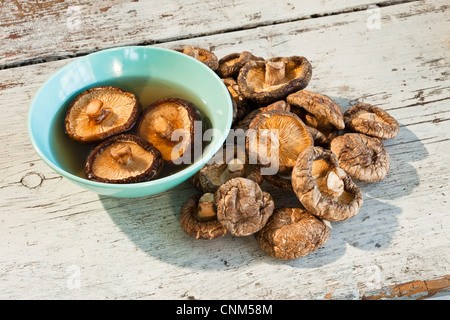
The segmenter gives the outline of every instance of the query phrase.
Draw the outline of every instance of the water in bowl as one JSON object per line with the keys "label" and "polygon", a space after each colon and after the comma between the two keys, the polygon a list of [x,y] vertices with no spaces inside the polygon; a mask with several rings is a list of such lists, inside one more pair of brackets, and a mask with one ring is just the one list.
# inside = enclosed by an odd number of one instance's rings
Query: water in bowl
{"label": "water in bowl", "polygon": [[[211,127],[205,103],[201,98],[194,94],[188,89],[169,82],[159,80],[145,77],[124,77],[96,84],[84,89],[100,86],[114,86],[135,94],[139,102],[142,110],[153,102],[166,98],[180,98],[188,100],[194,104],[200,111],[202,115],[203,125],[203,131]],[[69,98],[59,111],[52,123],[50,143],[56,160],[60,167],[66,171],[79,177],[86,178],[84,171],[87,158],[90,152],[95,145],[90,144],[88,145],[82,144],[71,139],[65,133],[64,119],[66,115],[66,111],[72,101],[81,91]],[[176,166],[165,166],[158,177],[161,178],[175,173],[188,167],[191,164],[181,164]],[[202,141],[202,150],[204,150],[210,141]],[[135,134],[136,126],[127,132]]]}

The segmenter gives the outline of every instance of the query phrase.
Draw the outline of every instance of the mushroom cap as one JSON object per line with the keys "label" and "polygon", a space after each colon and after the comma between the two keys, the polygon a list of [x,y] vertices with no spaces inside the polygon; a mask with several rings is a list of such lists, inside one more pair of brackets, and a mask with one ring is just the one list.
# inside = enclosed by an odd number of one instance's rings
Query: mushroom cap
{"label": "mushroom cap", "polygon": [[263,61],[264,58],[255,56],[251,53],[247,51],[244,51],[240,53],[232,53],[227,55],[223,57],[219,60],[219,66],[216,72],[221,78],[225,78],[229,77],[233,78],[237,78],[240,70],[247,62],[252,61]]}
{"label": "mushroom cap", "polygon": [[305,256],[315,251],[327,242],[330,234],[329,229],[325,223],[320,219],[300,208],[287,208],[283,207],[275,210],[264,227],[256,234],[257,241],[261,248],[271,256],[278,259],[285,260],[290,260]]}
{"label": "mushroom cap", "polygon": [[[192,150],[194,143],[194,133],[202,118],[200,112],[193,103],[187,100],[178,98],[166,98],[155,102],[145,108],[138,126],[137,131],[138,135],[142,137],[154,145],[161,153],[163,158],[168,164],[172,164],[176,163],[177,159],[181,158],[187,150]],[[168,135],[161,134],[160,128],[167,130]]]}
{"label": "mushroom cap", "polygon": [[[297,56],[289,57],[276,57],[262,61],[251,61],[245,64],[240,70],[237,81],[241,92],[244,97],[259,104],[266,104],[283,99],[291,93],[303,89],[308,85],[312,75],[312,67],[310,63],[305,57]],[[280,79],[277,81],[272,81],[265,75],[270,73],[271,65],[280,66],[280,75],[276,76]]]}
{"label": "mushroom cap", "polygon": [[369,182],[381,181],[385,178],[390,168],[389,156],[382,142],[377,138],[358,133],[347,133],[332,140],[330,144],[330,149],[336,156],[342,169],[350,175],[354,179]]}
{"label": "mushroom cap", "polygon": [[[343,113],[340,107],[327,96],[319,93],[305,90],[301,90],[287,96],[286,101],[291,105],[291,112],[296,113],[305,123],[310,129],[310,131],[316,143],[323,144],[329,143],[337,134],[339,130],[343,130],[345,127]],[[312,114],[313,118],[310,118]]]}
{"label": "mushroom cap", "polygon": [[[298,198],[307,211],[322,219],[330,221],[341,221],[346,220],[356,215],[363,203],[363,196],[361,191],[352,180],[350,176],[345,171],[339,167],[339,163],[336,157],[331,151],[318,146],[314,147],[311,146],[305,149],[298,158],[292,172],[292,183],[293,189]],[[335,177],[341,188],[339,195],[333,196],[328,195],[322,186],[323,182],[329,183],[329,177]],[[338,185],[336,181],[330,181]],[[333,175],[328,174],[333,171]]]}
{"label": "mushroom cap", "polygon": [[[134,94],[125,91],[117,87],[103,86],[89,89],[83,92],[76,97],[69,106],[66,113],[65,122],[65,133],[72,139],[82,143],[89,143],[98,142],[118,133],[122,133],[132,128],[136,122],[139,114],[139,104]],[[100,103],[102,111],[108,114],[99,121],[95,121],[89,113],[88,106],[92,101],[96,101]]]}
{"label": "mushroom cap", "polygon": [[263,180],[267,181],[269,184],[277,188],[287,190],[292,190],[292,187],[291,174],[284,174],[276,173],[278,174],[270,175],[263,175]]}
{"label": "mushroom cap", "polygon": [[[161,154],[152,144],[135,135],[129,134],[118,134],[103,141],[93,148],[89,155],[86,163],[85,172],[88,179],[100,182],[111,183],[132,183],[148,181],[154,179],[160,172],[163,166]],[[118,147],[123,147],[127,148],[132,157],[132,160],[124,163],[119,161],[115,158],[114,151]]]}
{"label": "mushroom cap", "polygon": [[241,129],[245,131],[249,130],[249,125],[256,115],[262,112],[266,112],[274,110],[285,111],[290,111],[290,107],[284,100],[280,100],[275,102],[274,102],[264,107],[260,107],[256,109],[253,110],[246,115],[233,126],[233,129]]}
{"label": "mushroom cap", "polygon": [[395,137],[398,133],[399,129],[399,125],[395,118],[392,117],[389,113],[382,109],[365,103],[361,103],[353,106],[344,113],[344,120],[347,128],[352,131],[361,133],[381,139],[390,139]]}
{"label": "mushroom cap", "polygon": [[261,190],[260,186],[254,181],[247,179],[238,177],[230,180],[223,184],[217,191],[215,195],[215,201],[217,208],[217,218],[222,225],[232,234],[236,236],[245,236],[253,234],[260,230],[266,223],[274,209],[274,203],[270,194]]}
{"label": "mushroom cap", "polygon": [[229,92],[232,99],[233,107],[233,124],[245,117],[250,111],[251,107],[246,99],[242,95],[240,92],[239,87],[236,81],[233,78],[229,77],[227,78],[223,78],[222,80],[226,86]]}
{"label": "mushroom cap", "polygon": [[212,51],[202,48],[194,46],[184,46],[183,48],[179,49],[173,49],[180,52],[181,52],[194,58],[200,61],[206,65],[215,72],[219,66],[219,61],[217,57]]}
{"label": "mushroom cap", "polygon": [[198,209],[198,205],[201,195],[196,194],[192,196],[185,201],[180,210],[179,220],[181,228],[185,233],[194,238],[197,239],[207,240],[214,239],[224,236],[227,232],[217,219],[215,219],[204,221],[200,221],[195,217]]}
{"label": "mushroom cap", "polygon": [[286,173],[291,171],[295,164],[298,156],[305,148],[314,144],[313,140],[305,125],[301,119],[292,112],[274,110],[267,112],[262,112],[256,115],[250,124],[249,128],[255,131],[247,133],[246,146],[247,151],[250,159],[256,159],[259,165],[265,167],[269,167],[278,164],[278,173]]}

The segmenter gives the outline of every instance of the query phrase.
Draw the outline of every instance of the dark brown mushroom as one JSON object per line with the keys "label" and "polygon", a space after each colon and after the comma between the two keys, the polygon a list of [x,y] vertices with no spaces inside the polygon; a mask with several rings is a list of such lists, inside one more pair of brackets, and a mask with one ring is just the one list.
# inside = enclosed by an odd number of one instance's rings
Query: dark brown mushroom
{"label": "dark brown mushroom", "polygon": [[[259,166],[256,164],[250,164],[244,150],[244,152],[238,152],[239,150],[237,146],[229,146],[235,150],[232,155],[227,156],[227,150],[224,150],[223,158],[223,162],[216,162],[204,165],[198,172],[198,181],[200,188],[203,192],[216,192],[220,186],[229,180],[238,177],[249,179],[259,184],[262,182],[262,178]],[[226,143],[224,148],[227,148]]]}
{"label": "dark brown mushroom", "polygon": [[330,149],[336,156],[339,161],[340,167],[352,177],[352,179],[369,182],[374,182],[383,180],[386,176],[390,168],[389,156],[382,142],[377,138],[372,137],[357,133],[347,133],[332,140],[330,144]]}
{"label": "dark brown mushroom", "polygon": [[215,201],[217,208],[217,218],[222,225],[232,234],[236,236],[245,236],[253,234],[260,230],[266,223],[274,209],[274,203],[270,194],[261,190],[260,186],[255,182],[251,180],[243,178],[235,178],[228,181],[219,188],[215,195]]}
{"label": "dark brown mushroom", "polygon": [[200,61],[206,65],[214,71],[218,69],[219,65],[219,61],[216,55],[211,51],[203,48],[192,46],[187,45],[180,49],[173,49],[180,52],[181,52],[194,58]]}
{"label": "dark brown mushroom", "polygon": [[268,175],[262,175],[263,179],[271,185],[277,188],[287,190],[292,190],[292,188],[291,173],[284,174],[280,173],[276,173],[278,174]]}
{"label": "dark brown mushroom", "polygon": [[228,77],[229,78],[223,78],[222,80],[226,86],[229,92],[232,99],[233,107],[233,124],[239,121],[247,115],[251,111],[251,107],[247,100],[242,96],[239,90],[239,86],[238,86],[236,81],[232,78]]}
{"label": "dark brown mushroom", "polygon": [[255,109],[250,112],[233,126],[233,130],[242,129],[243,131],[247,131],[251,122],[254,118],[258,114],[262,112],[266,112],[274,110],[285,111],[290,111],[290,107],[284,100],[281,100],[274,102],[264,107],[260,107],[256,109]]}
{"label": "dark brown mushroom", "polygon": [[225,56],[219,60],[219,66],[216,72],[221,78],[225,78],[230,77],[236,79],[238,75],[240,70],[247,62],[254,61],[263,61],[264,58],[255,56],[251,53],[247,51],[244,51],[240,53],[232,53]]}
{"label": "dark brown mushroom", "polygon": [[350,176],[340,167],[338,160],[334,154],[329,150],[317,146],[306,148],[299,156],[292,173],[292,183],[293,189],[300,201],[307,211],[322,219],[330,221],[341,221],[346,220],[356,215],[363,203],[363,197],[361,191],[352,180]]}
{"label": "dark brown mushroom", "polygon": [[72,102],[67,110],[65,120],[65,132],[73,140],[83,143],[91,143],[98,142],[114,135],[130,130],[136,122],[139,114],[139,106],[135,95],[116,87],[96,87],[87,90],[78,95]]}
{"label": "dark brown mushroom", "polygon": [[278,100],[283,100],[291,93],[303,89],[308,85],[312,75],[312,67],[309,61],[305,57],[295,56],[290,57],[277,57],[262,61],[251,61],[245,64],[241,69],[237,80],[241,92],[244,97],[258,104],[268,104]]}
{"label": "dark brown mushroom", "polygon": [[382,109],[365,103],[359,103],[347,110],[344,114],[344,120],[347,129],[381,139],[390,139],[395,137],[398,133],[399,129],[399,125],[395,118],[392,117],[389,113]]}
{"label": "dark brown mushroom", "polygon": [[[175,98],[169,98],[155,101],[145,109],[137,128],[138,135],[142,137],[154,145],[161,153],[164,160],[170,164],[177,164],[181,161],[187,162],[192,160],[192,152],[194,145],[194,134],[197,125],[201,125],[201,121],[202,117],[200,112],[192,102],[183,99]],[[189,159],[184,159],[185,154],[189,155]]]}
{"label": "dark brown mushroom", "polygon": [[[250,161],[253,162],[256,160],[260,166],[273,168],[278,167],[277,173],[287,173],[291,171],[300,153],[307,147],[313,145],[314,142],[305,125],[299,117],[289,111],[275,111],[262,112],[255,116],[250,124],[249,128],[253,130],[247,134],[246,147]],[[264,171],[262,174],[267,175]]]}
{"label": "dark brown mushroom", "polygon": [[305,90],[301,90],[289,95],[286,99],[287,103],[291,106],[291,111],[300,117],[307,126],[314,139],[315,145],[328,145],[331,140],[338,135],[339,131],[345,128],[344,118],[341,108],[327,96],[319,93]]}
{"label": "dark brown mushroom", "polygon": [[264,227],[256,234],[257,241],[261,248],[271,256],[278,259],[285,260],[290,260],[303,257],[315,251],[327,242],[330,234],[329,229],[325,223],[320,219],[300,208],[286,208],[282,207],[275,210]]}
{"label": "dark brown mushroom", "polygon": [[163,166],[163,162],[161,154],[152,144],[137,136],[130,134],[119,134],[108,139],[98,144],[89,154],[85,169],[85,173],[88,179],[100,182],[111,183],[132,183],[148,181],[157,177]]}
{"label": "dark brown mushroom", "polygon": [[199,195],[195,195],[187,199],[180,211],[179,219],[182,230],[190,236],[196,239],[209,240],[218,238],[224,236],[227,232],[226,230],[217,219],[217,210],[214,201],[214,194],[208,193],[210,194]]}

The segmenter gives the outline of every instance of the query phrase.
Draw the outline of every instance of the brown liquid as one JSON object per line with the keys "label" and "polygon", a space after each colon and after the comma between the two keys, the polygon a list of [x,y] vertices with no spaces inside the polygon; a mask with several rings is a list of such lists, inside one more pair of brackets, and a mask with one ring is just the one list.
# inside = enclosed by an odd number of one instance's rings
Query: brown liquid
{"label": "brown liquid", "polygon": [[[206,106],[204,101],[184,87],[176,86],[169,82],[165,82],[145,77],[124,77],[119,79],[115,79],[96,84],[90,87],[101,86],[114,86],[135,94],[139,102],[142,110],[153,102],[166,98],[180,98],[188,100],[194,104],[202,112],[204,130],[210,127],[209,116],[206,112]],[[54,151],[55,159],[61,167],[68,172],[83,178],[86,178],[84,171],[87,158],[95,144],[85,145],[70,139],[65,132],[64,120],[66,115],[66,111],[72,101],[80,92],[67,100],[53,120],[50,143]],[[169,165],[165,164],[158,178],[169,176],[184,169],[191,164]],[[126,133],[136,134],[136,125]],[[208,142],[202,144],[203,151]]]}

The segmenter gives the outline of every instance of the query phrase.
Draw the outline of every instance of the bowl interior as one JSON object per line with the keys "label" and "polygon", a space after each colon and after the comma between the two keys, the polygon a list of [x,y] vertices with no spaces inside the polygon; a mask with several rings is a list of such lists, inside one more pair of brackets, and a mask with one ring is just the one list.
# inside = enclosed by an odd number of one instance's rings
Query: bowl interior
{"label": "bowl interior", "polygon": [[[37,153],[51,168],[63,176],[83,187],[100,194],[119,197],[140,197],[165,191],[186,180],[197,171],[218,151],[225,139],[231,126],[232,116],[232,105],[230,96],[226,87],[220,78],[208,67],[196,59],[173,50],[153,47],[123,47],[102,51],[79,58],[61,69],[45,82],[34,98],[28,114],[28,127],[30,139]],[[69,139],[64,133],[64,119],[66,110],[71,101],[83,91],[92,87],[109,85],[118,87],[136,94],[142,108],[159,99],[170,97],[184,98],[191,101],[200,109],[207,128],[213,129],[203,136],[209,141],[194,163],[184,167],[181,171],[148,182],[129,184],[108,184],[88,180],[82,176],[85,158],[92,147],[79,144]]]}

